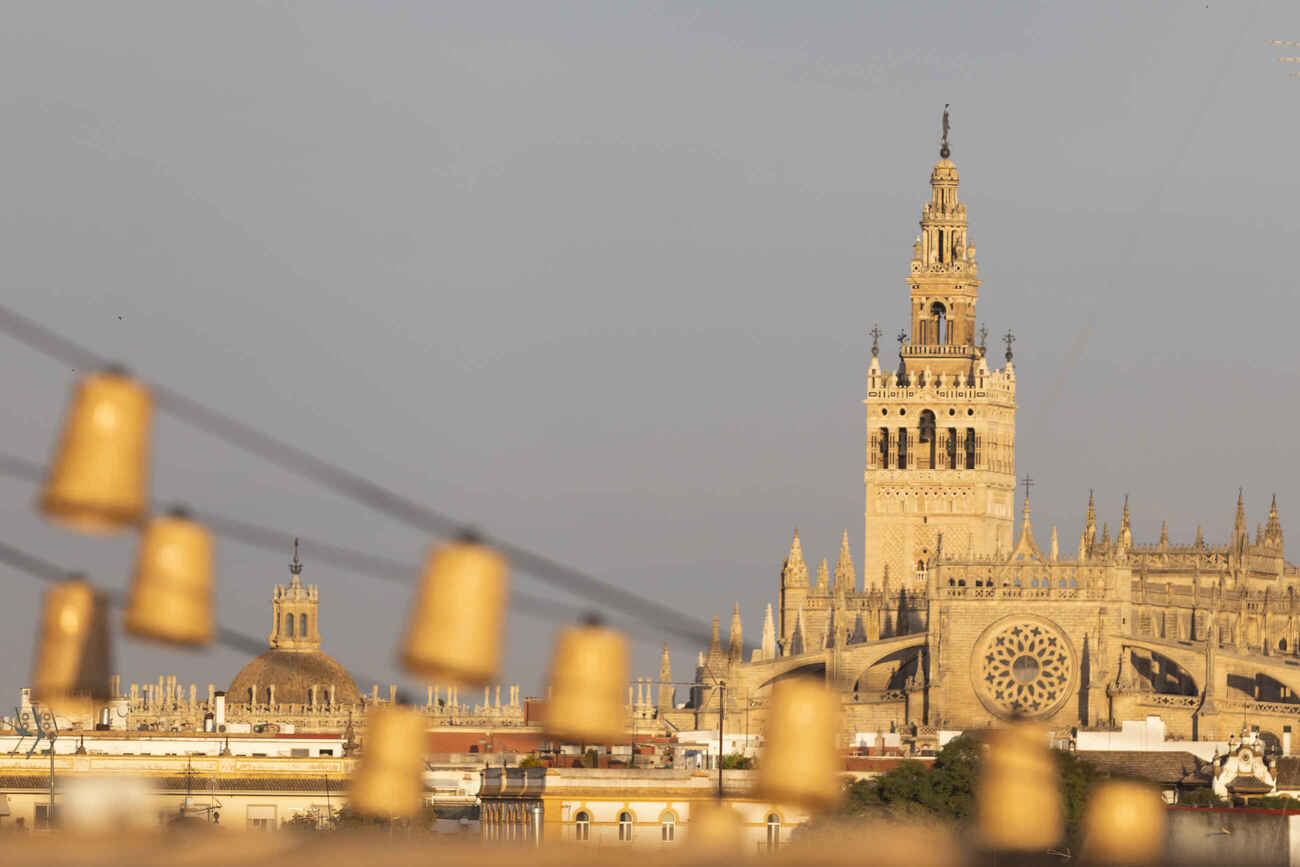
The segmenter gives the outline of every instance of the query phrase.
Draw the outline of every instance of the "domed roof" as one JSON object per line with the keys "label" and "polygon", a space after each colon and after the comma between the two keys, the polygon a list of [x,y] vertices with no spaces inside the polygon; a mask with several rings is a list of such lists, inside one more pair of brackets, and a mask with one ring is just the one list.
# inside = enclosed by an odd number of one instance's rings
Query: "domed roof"
{"label": "domed roof", "polygon": [[257,689],[256,697],[257,703],[267,703],[267,687],[275,686],[275,703],[280,704],[309,704],[311,686],[318,686],[318,702],[328,701],[328,689],[332,684],[335,689],[335,705],[361,704],[361,695],[352,677],[343,666],[327,654],[318,650],[269,650],[246,664],[233,679],[228,690],[228,701],[241,704],[249,702],[251,689]]}

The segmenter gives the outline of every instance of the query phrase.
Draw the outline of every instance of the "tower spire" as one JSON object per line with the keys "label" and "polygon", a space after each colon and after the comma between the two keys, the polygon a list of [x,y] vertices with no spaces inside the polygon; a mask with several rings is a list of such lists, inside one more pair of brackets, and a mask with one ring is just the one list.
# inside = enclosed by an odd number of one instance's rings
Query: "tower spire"
{"label": "tower spire", "polygon": [[819,594],[827,594],[829,591],[829,572],[827,559],[823,558],[818,566],[816,584],[816,592]]}
{"label": "tower spire", "polygon": [[801,543],[797,527],[796,527],[782,574],[784,586],[807,586],[809,582],[809,570],[804,560]]}
{"label": "tower spire", "polygon": [[764,659],[769,660],[775,658],[776,654],[776,647],[775,626],[773,617],[772,606],[768,602],[766,609],[762,633],[761,652]]}
{"label": "tower spire", "polygon": [[672,679],[671,666],[668,643],[664,643],[660,660],[659,671],[658,706],[661,710],[671,710],[675,703],[675,690],[671,683]]}
{"label": "tower spire", "polygon": [[730,625],[728,655],[732,662],[743,662],[743,642],[742,625],[738,602],[734,606]]}
{"label": "tower spire", "polygon": [[847,529],[845,529],[842,536],[840,552],[834,572],[834,581],[836,592],[842,592],[848,595],[856,591],[856,577],[850,547]]}

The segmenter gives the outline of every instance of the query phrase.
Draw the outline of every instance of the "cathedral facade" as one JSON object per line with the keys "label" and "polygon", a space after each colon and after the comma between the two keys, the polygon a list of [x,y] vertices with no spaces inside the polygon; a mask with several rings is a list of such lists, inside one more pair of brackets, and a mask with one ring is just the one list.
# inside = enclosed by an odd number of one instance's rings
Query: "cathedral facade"
{"label": "cathedral facade", "polygon": [[772,685],[784,677],[812,674],[824,678],[842,697],[842,732],[901,731],[923,741],[940,729],[978,728],[1017,716],[1038,719],[1059,733],[1158,714],[1177,737],[1221,738],[1247,724],[1273,735],[1300,721],[1300,573],[1285,560],[1276,498],[1252,537],[1239,493],[1232,535],[1223,542],[1172,543],[1163,529],[1159,541],[1141,545],[1133,539],[1127,498],[1115,534],[1099,526],[1091,495],[1076,545],[1062,546],[1054,526],[1044,549],[1035,538],[1027,490],[1016,510],[1016,380],[1010,331],[1000,367],[990,366],[985,331],[976,318],[980,280],[957,172],[946,143],[933,169],[907,276],[909,332],[900,333],[896,367],[881,366],[878,327],[866,376],[865,531],[859,583],[847,530],[833,568],[825,558],[813,569],[796,530],[780,572],[776,608],[768,605],[760,645],[746,657],[738,605],[724,645],[716,617],[712,644],[697,660],[696,687],[686,708],[674,708],[661,689],[658,715],[681,727],[715,728],[722,701],[729,721],[743,713],[748,726],[760,723]]}

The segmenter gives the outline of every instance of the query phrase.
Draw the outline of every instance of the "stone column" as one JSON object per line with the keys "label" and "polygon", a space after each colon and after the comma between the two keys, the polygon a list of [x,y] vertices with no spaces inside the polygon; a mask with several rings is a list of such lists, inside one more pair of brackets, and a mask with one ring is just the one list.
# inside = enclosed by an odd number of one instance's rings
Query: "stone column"
{"label": "stone column", "polygon": [[214,706],[215,689],[215,685],[212,683],[208,683],[208,692],[207,707],[210,712]]}
{"label": "stone column", "polygon": [[331,684],[328,688],[328,699],[331,711],[337,707],[336,700],[336,688],[334,684]]}
{"label": "stone column", "polygon": [[267,703],[269,708],[274,707],[275,703],[275,686],[271,684],[268,688],[268,696]]}
{"label": "stone column", "polygon": [[192,711],[196,709],[197,705],[197,686],[195,683],[191,683],[189,687],[189,709]]}
{"label": "stone column", "polygon": [[397,700],[397,688],[395,684],[390,684],[389,689],[389,703],[395,704]]}
{"label": "stone column", "polygon": [[426,707],[431,707],[434,702],[434,688],[432,684],[428,684],[426,687],[427,691]]}

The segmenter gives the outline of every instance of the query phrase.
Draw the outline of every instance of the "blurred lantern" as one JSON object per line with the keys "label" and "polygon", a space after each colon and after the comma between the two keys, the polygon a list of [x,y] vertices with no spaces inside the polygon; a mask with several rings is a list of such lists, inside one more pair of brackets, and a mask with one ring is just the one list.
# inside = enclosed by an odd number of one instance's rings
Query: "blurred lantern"
{"label": "blurred lantern", "polygon": [[349,804],[363,815],[380,818],[407,817],[415,815],[423,806],[424,788],[423,781],[426,721],[418,710],[400,705],[374,705],[367,713],[360,763],[352,779],[348,799]]}
{"label": "blurred lantern", "polygon": [[740,815],[733,809],[718,801],[700,801],[690,804],[687,844],[695,854],[719,858],[735,857],[740,854],[743,846],[744,828]]}
{"label": "blurred lantern", "polygon": [[815,677],[796,676],[777,682],[773,689],[764,733],[764,747],[760,757],[758,790],[761,797],[784,803],[794,803],[816,808],[828,806],[839,800],[842,794],[840,779],[842,764],[836,744],[839,727],[839,703],[834,693]]}
{"label": "blurred lantern", "polygon": [[42,618],[39,629],[32,682],[32,699],[58,708],[86,699],[106,699],[110,697],[109,673],[111,669],[111,652],[108,627],[106,596],[83,579],[73,578],[56,583],[45,592]]}
{"label": "blurred lantern", "polygon": [[207,529],[190,519],[184,510],[176,509],[167,515],[151,519],[141,537],[125,620],[126,630],[133,635],[183,645],[206,645],[212,640],[214,630],[213,605],[213,540]]}
{"label": "blurred lantern", "polygon": [[1158,790],[1147,784],[1134,781],[1108,781],[1098,785],[1089,799],[1083,819],[1083,856],[1086,863],[1102,865],[1145,865],[1159,863],[1163,856],[1167,831],[1166,807]]}
{"label": "blurred lantern", "polygon": [[976,793],[976,834],[979,845],[990,852],[1024,853],[1043,852],[1059,842],[1064,834],[1062,797],[1057,767],[1047,743],[1046,732],[1032,724],[1020,722],[990,731]]}
{"label": "blurred lantern", "polygon": [[152,399],[144,386],[120,370],[107,370],[86,375],[77,385],[65,417],[60,439],[39,499],[39,510],[51,521],[78,531],[103,533],[119,531],[138,523],[146,513],[150,430],[152,422]]}
{"label": "blurred lantern", "polygon": [[507,562],[500,554],[478,543],[469,535],[454,542],[435,548],[428,557],[401,651],[401,663],[409,671],[462,684],[485,684],[496,676],[501,652],[501,635],[507,600]]}
{"label": "blurred lantern", "polygon": [[549,674],[550,693],[544,713],[544,729],[549,736],[577,743],[615,743],[626,739],[624,691],[629,681],[628,647],[625,639],[618,631],[599,625],[594,618],[579,626],[562,628],[559,634]]}

